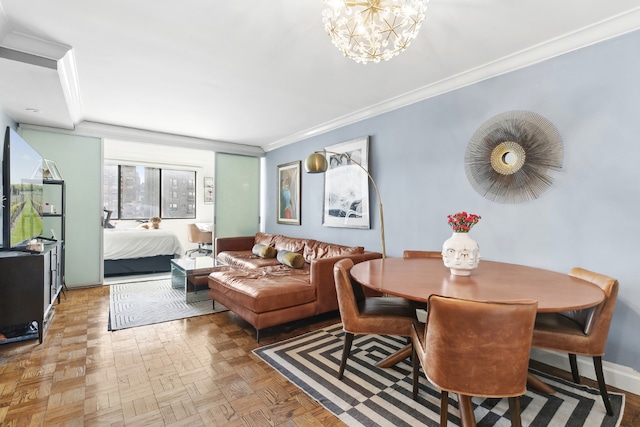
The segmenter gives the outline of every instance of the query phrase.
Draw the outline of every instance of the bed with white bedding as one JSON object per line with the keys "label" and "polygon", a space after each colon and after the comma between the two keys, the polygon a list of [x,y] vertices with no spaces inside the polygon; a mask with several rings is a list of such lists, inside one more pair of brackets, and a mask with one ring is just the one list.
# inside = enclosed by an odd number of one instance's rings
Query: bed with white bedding
{"label": "bed with white bedding", "polygon": [[177,236],[173,231],[161,229],[117,229],[104,229],[104,275],[109,276],[129,274],[143,274],[170,271],[171,267],[170,260],[181,255],[183,251],[182,246]]}

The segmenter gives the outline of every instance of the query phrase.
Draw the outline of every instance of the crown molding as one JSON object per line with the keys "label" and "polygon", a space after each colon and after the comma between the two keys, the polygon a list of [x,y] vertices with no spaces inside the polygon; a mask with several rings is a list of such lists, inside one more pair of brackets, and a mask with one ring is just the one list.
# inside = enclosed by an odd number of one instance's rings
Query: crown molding
{"label": "crown molding", "polygon": [[92,137],[103,139],[108,138],[123,141],[146,143],[160,145],[183,147],[220,152],[258,157],[263,157],[265,153],[260,147],[246,145],[166,133],[156,132],[146,130],[94,122],[84,121],[75,126],[74,130],[68,130],[20,123],[21,128],[59,133]]}
{"label": "crown molding", "polygon": [[0,40],[3,40],[10,31],[10,26],[8,18],[1,3],[0,4]]}
{"label": "crown molding", "polygon": [[1,46],[14,50],[57,61],[63,58],[67,52],[71,50],[71,46],[66,45],[53,42],[42,39],[21,33],[12,31],[10,30],[5,34],[0,43]]}
{"label": "crown molding", "polygon": [[74,50],[70,49],[58,62],[58,74],[64,96],[67,104],[68,110],[72,123],[77,124],[82,120],[83,113],[76,64]]}
{"label": "crown molding", "polygon": [[261,147],[266,152],[355,123],[421,101],[510,72],[613,38],[632,32],[640,28],[640,6],[631,10],[595,24],[583,28],[502,58],[482,65],[391,99],[354,112],[272,142]]}
{"label": "crown molding", "polygon": [[[4,35],[0,41],[0,47],[6,54],[2,57],[29,64],[52,69],[57,71],[61,89],[65,99],[70,122],[76,125],[82,118],[82,107],[74,51],[70,46],[52,42],[10,30],[9,23],[4,23],[8,28],[4,28],[0,35]],[[3,12],[0,16],[0,23],[7,19]]]}

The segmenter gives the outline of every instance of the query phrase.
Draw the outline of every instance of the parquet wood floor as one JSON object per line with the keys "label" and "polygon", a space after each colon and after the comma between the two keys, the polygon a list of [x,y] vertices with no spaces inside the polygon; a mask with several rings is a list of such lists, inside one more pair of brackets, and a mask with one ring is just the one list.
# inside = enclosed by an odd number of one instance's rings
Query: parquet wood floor
{"label": "parquet wood floor", "polygon": [[[232,313],[221,313],[114,332],[107,331],[109,304],[109,287],[102,287],[69,290],[56,309],[56,313],[46,330],[44,344],[38,345],[36,340],[0,345],[0,426],[306,426],[344,426],[341,422],[251,353],[257,346],[274,342],[337,322],[340,318],[335,314],[264,331],[260,344],[255,343],[255,330]],[[640,396],[628,395],[622,427],[640,426]],[[543,366],[535,366],[540,369],[567,377],[567,373]]]}

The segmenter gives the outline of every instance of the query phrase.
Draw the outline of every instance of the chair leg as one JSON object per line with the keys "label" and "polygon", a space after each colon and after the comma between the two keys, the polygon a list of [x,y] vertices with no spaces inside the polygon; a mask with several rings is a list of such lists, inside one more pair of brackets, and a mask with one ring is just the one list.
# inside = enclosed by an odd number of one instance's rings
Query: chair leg
{"label": "chair leg", "polygon": [[338,375],[338,379],[342,380],[346,364],[350,351],[354,337],[352,333],[345,332],[344,337],[344,342],[342,358],[340,366]]}
{"label": "chair leg", "polygon": [[608,415],[613,415],[613,410],[611,405],[604,378],[602,364],[602,360],[600,356],[594,356],[593,359],[596,376],[601,395]]}
{"label": "chair leg", "polygon": [[417,353],[414,347],[412,345],[412,363],[413,373],[412,377],[413,381],[413,390],[412,392],[413,400],[417,400],[419,377],[418,379],[419,371],[419,362],[417,357]]}
{"label": "chair leg", "polygon": [[575,354],[573,354],[569,353],[569,359],[571,370],[572,375],[574,383],[579,384],[581,383],[580,377],[577,364],[577,359]]}
{"label": "chair leg", "polygon": [[476,427],[476,422],[473,410],[473,406],[471,401],[471,397],[466,395],[458,394],[458,398],[460,414],[461,425],[464,427]]}
{"label": "chair leg", "polygon": [[520,398],[518,397],[508,397],[511,419],[511,423],[512,427],[522,427],[521,418]]}
{"label": "chair leg", "polygon": [[441,401],[440,416],[441,414],[440,421],[440,426],[442,427],[446,427],[448,423],[448,392],[446,391],[441,391]]}

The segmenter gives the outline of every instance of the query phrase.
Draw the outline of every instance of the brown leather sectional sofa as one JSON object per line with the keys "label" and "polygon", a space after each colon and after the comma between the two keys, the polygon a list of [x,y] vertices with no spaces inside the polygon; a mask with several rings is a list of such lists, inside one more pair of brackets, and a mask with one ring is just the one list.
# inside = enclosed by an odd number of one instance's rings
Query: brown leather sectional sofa
{"label": "brown leather sectional sofa", "polygon": [[[214,302],[219,302],[255,327],[257,340],[262,329],[336,310],[338,306],[333,274],[333,266],[339,259],[350,258],[356,263],[381,257],[381,253],[366,251],[361,247],[350,247],[332,244],[310,239],[288,237],[280,235],[258,233],[254,236],[220,238],[216,239],[216,257],[230,267],[211,273],[208,278],[209,294]],[[278,251],[290,251],[302,255],[305,260],[304,267],[297,269],[281,264],[277,258],[262,258],[254,254],[252,250],[255,244],[272,246]]]}

